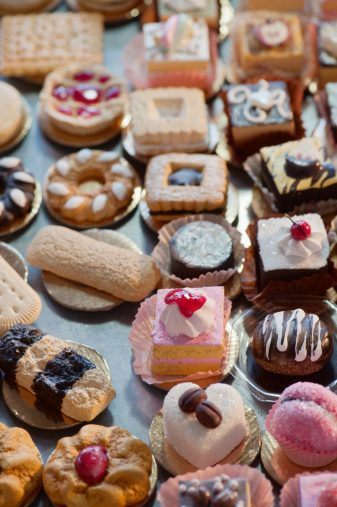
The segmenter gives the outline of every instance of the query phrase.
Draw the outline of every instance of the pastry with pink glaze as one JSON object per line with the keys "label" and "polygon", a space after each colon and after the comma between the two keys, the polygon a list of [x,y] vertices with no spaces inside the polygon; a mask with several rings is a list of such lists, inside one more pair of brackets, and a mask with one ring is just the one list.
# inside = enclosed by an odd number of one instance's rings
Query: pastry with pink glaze
{"label": "pastry with pink glaze", "polygon": [[266,426],[268,430],[275,438],[288,458],[297,464],[307,467],[317,467],[327,465],[336,459],[337,455],[337,395],[321,385],[307,382],[299,382],[289,387],[284,391],[267,416]]}
{"label": "pastry with pink glaze", "polygon": [[203,371],[215,371],[220,368],[222,355],[224,350],[224,335],[231,308],[231,302],[224,297],[224,287],[204,287],[199,289],[162,289],[157,292],[157,303],[152,335],[153,339],[152,372],[161,375],[187,375]]}
{"label": "pastry with pink glaze", "polygon": [[305,472],[289,479],[283,487],[280,494],[280,507],[333,507],[337,505],[337,472],[317,472],[311,473]]}

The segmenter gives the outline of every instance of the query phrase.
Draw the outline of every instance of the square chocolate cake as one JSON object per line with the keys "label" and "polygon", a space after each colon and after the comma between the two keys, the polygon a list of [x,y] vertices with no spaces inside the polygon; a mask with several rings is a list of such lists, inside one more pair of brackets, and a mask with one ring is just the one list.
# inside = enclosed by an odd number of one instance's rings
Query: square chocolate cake
{"label": "square chocolate cake", "polygon": [[326,158],[324,144],[319,138],[304,138],[299,141],[292,141],[274,146],[262,148],[260,152],[262,160],[261,170],[264,181],[269,190],[274,193],[279,211],[283,212],[294,209],[295,206],[305,202],[326,200],[330,198],[336,198],[337,186],[337,176],[336,171],[330,159]]}

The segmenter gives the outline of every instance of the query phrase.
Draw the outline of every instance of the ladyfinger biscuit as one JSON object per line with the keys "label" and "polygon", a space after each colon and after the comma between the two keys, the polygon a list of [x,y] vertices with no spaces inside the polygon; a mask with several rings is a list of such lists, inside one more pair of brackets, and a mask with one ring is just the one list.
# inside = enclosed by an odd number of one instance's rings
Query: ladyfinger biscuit
{"label": "ladyfinger biscuit", "polygon": [[7,377],[35,395],[38,401],[48,405],[62,412],[69,417],[79,421],[90,421],[106,408],[116,395],[112,385],[106,374],[92,362],[69,347],[69,345],[61,340],[50,335],[45,335],[35,327],[18,324],[10,329],[0,341],[0,366]]}
{"label": "ladyfinger biscuit", "polygon": [[32,265],[44,270],[49,271],[61,277],[78,282],[106,292],[126,301],[140,301],[148,295],[155,287],[160,277],[160,272],[151,257],[146,255],[140,255],[130,250],[117,247],[94,239],[65,227],[57,226],[48,226],[41,229],[29,245],[26,255],[27,259]]}
{"label": "ladyfinger biscuit", "polygon": [[0,255],[0,337],[16,323],[23,323],[30,324],[38,317],[41,311],[41,301],[38,295],[20,276]]}

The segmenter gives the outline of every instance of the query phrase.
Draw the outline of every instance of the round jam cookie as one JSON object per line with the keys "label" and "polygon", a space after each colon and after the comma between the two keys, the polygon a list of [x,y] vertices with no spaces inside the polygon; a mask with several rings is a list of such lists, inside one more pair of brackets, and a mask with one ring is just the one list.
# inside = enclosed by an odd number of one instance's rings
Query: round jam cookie
{"label": "round jam cookie", "polygon": [[21,428],[9,428],[0,422],[0,448],[1,460],[0,483],[0,506],[21,507],[29,500],[32,500],[32,496],[37,493],[42,481],[43,465],[40,454],[27,431]]}
{"label": "round jam cookie", "polygon": [[74,135],[85,136],[99,133],[110,127],[113,123],[121,122],[124,115],[124,108],[127,97],[127,85],[124,79],[112,74],[109,69],[99,65],[90,65],[86,66],[76,64],[72,64],[65,67],[59,68],[47,75],[45,79],[43,88],[40,94],[40,102],[43,110],[53,125],[63,131]]}
{"label": "round jam cookie", "polygon": [[286,375],[307,375],[319,371],[330,359],[333,353],[334,339],[329,333],[327,326],[315,314],[307,314],[301,309],[296,309],[269,314],[255,329],[252,337],[251,348],[255,358],[259,365],[264,369],[271,372]]}
{"label": "round jam cookie", "polygon": [[18,90],[6,82],[0,82],[0,148],[14,138],[21,131],[24,118],[24,109],[22,97]]}
{"label": "round jam cookie", "polygon": [[231,237],[224,227],[218,224],[206,221],[195,221],[187,224],[179,229],[173,236],[170,242],[171,263],[172,271],[175,275],[183,279],[188,278],[198,278],[200,275],[215,271],[226,270],[233,267],[234,261],[234,256],[233,243]]}
{"label": "round jam cookie", "polygon": [[136,173],[130,166],[124,163],[116,152],[106,152],[98,150],[83,149],[78,152],[59,159],[48,171],[44,184],[44,196],[52,213],[67,220],[72,220],[76,223],[97,225],[108,220],[113,220],[117,214],[128,206],[131,201],[135,184]]}
{"label": "round jam cookie", "polygon": [[5,227],[11,225],[15,220],[26,216],[30,212],[34,198],[34,193],[36,185],[36,180],[30,173],[26,172],[19,158],[15,157],[4,157],[0,159],[0,227]]}
{"label": "round jam cookie", "polygon": [[78,433],[71,437],[66,437],[59,440],[56,448],[48,460],[43,476],[43,482],[44,488],[50,500],[56,505],[62,505],[76,507],[97,507],[98,503],[102,507],[108,506],[121,507],[131,506],[145,500],[150,489],[150,478],[152,466],[152,455],[148,446],[143,442],[135,438],[126,430],[120,427],[112,427],[108,428],[96,425],[85,425]]}

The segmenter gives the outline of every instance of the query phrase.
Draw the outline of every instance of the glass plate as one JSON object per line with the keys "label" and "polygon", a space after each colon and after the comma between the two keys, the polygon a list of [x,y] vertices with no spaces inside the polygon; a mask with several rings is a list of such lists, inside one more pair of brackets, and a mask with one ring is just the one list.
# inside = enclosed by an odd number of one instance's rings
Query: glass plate
{"label": "glass plate", "polygon": [[[272,373],[262,369],[256,361],[251,350],[250,343],[255,327],[264,319],[267,313],[255,307],[244,311],[231,321],[232,326],[231,331],[240,344],[232,372],[233,376],[247,388],[258,400],[268,402],[275,402],[286,387],[299,381],[314,382],[322,385],[337,393],[337,344],[335,343],[333,354],[330,360],[319,372],[304,376],[284,375]],[[290,299],[270,302],[270,313],[285,310],[291,308],[301,308],[308,313],[316,313],[327,326],[336,343],[337,340],[337,306],[330,301],[312,297],[296,299],[296,306]]]}

